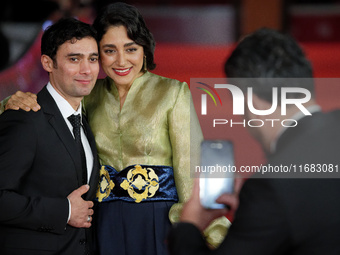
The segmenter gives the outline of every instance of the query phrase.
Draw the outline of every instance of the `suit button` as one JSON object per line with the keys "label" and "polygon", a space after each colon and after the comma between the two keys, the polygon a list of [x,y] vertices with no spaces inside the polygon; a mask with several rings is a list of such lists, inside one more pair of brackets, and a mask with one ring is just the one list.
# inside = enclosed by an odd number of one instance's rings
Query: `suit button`
{"label": "suit button", "polygon": [[86,239],[80,239],[79,243],[81,244],[79,245],[85,245],[86,243]]}

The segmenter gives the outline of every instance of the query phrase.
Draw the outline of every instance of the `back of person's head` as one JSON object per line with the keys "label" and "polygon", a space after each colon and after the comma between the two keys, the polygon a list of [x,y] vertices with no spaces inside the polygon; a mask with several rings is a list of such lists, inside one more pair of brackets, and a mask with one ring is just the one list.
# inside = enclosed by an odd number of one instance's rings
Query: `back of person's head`
{"label": "back of person's head", "polygon": [[91,25],[85,23],[73,18],[63,18],[58,21],[46,29],[42,37],[41,42],[41,54],[49,56],[55,62],[55,57],[58,49],[61,45],[68,41],[75,42],[84,38],[90,37],[96,40],[96,32]]}
{"label": "back of person's head", "polygon": [[156,66],[154,62],[154,58],[155,42],[153,36],[147,27],[145,22],[142,16],[136,7],[125,3],[120,2],[116,2],[108,5],[103,8],[98,14],[93,24],[93,26],[97,32],[99,42],[108,30],[110,26],[124,26],[127,30],[127,36],[137,44],[143,47],[145,56],[146,56],[147,68],[152,71]]}
{"label": "back of person's head", "polygon": [[245,37],[237,46],[228,59],[225,65],[225,72],[228,77],[240,77],[244,78],[248,77],[277,78],[312,78],[313,74],[310,62],[307,60],[303,51],[294,39],[289,36],[267,28],[262,28]]}
{"label": "back of person's head", "polygon": [[[255,82],[254,93],[270,102],[272,93],[272,87],[282,87],[287,86],[294,87],[303,87],[309,90],[313,96],[314,92],[314,84],[312,80],[313,74],[311,63],[305,56],[304,52],[298,44],[293,38],[272,29],[262,28],[243,38],[230,55],[225,64],[225,73],[228,78],[258,78],[252,80],[253,86]],[[289,79],[289,82],[283,82],[286,84],[277,84],[274,80],[281,83],[282,79]],[[302,95],[291,95],[291,97],[298,97]],[[301,78],[309,78],[307,79],[299,79]]]}

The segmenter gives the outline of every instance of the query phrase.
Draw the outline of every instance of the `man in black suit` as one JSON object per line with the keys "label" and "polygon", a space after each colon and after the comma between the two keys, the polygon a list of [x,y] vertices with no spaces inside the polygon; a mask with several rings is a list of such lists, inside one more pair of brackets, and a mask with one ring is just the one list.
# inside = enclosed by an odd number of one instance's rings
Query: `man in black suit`
{"label": "man in black suit", "polygon": [[[261,78],[251,84],[254,90],[252,97],[254,108],[260,110],[270,109],[271,105],[270,93],[274,87],[302,87],[311,92],[312,98],[302,106],[312,115],[301,114],[301,109],[292,105],[287,108],[287,114],[283,117],[280,106],[269,116],[257,115],[246,109],[245,119],[278,119],[293,119],[293,127],[273,126],[271,121],[260,127],[250,127],[249,131],[260,143],[268,156],[267,167],[295,166],[298,173],[302,167],[305,171],[297,177],[296,173],[276,175],[278,173],[264,174],[259,173],[246,181],[241,190],[239,198],[239,204],[234,220],[224,241],[216,250],[210,250],[206,245],[201,232],[213,218],[224,214],[226,210],[217,211],[204,209],[199,203],[199,188],[196,181],[192,197],[184,207],[181,217],[181,223],[175,224],[169,236],[169,251],[175,255],[208,254],[244,255],[249,254],[319,254],[340,254],[340,237],[338,233],[340,226],[340,179],[337,173],[340,162],[340,111],[322,113],[315,101],[312,77],[312,67],[295,41],[289,37],[269,29],[260,29],[242,40],[228,59],[225,66],[227,77],[257,77],[276,78],[289,78],[288,82],[274,85]],[[224,194],[217,200],[221,203],[228,204],[235,208],[238,201],[231,195]],[[311,173],[308,169],[318,169],[324,167],[326,173]],[[290,95],[299,100],[300,93]]]}
{"label": "man in black suit", "polygon": [[50,81],[38,94],[38,101],[41,106],[41,110],[36,112],[29,112],[8,110],[0,116],[0,250],[0,254],[22,255],[53,254],[91,254],[91,223],[93,212],[93,201],[98,184],[99,172],[99,166],[94,138],[85,118],[80,117],[80,138],[68,117],[81,114],[81,101],[84,96],[89,94],[94,86],[99,72],[98,51],[95,32],[90,25],[71,18],[61,20],[51,26],[44,32],[41,42],[42,55],[41,60],[43,68],[48,72]]}

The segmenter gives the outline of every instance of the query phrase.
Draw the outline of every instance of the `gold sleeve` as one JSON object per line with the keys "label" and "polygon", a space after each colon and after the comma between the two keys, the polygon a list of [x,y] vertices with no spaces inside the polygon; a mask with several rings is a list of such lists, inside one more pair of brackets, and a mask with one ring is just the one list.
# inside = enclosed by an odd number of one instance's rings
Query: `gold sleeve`
{"label": "gold sleeve", "polygon": [[[179,203],[173,205],[169,213],[169,218],[172,223],[178,222],[183,203],[188,200],[191,194],[193,181],[194,176],[190,175],[194,172],[194,166],[199,164],[200,158],[200,145],[203,139],[202,133],[195,109],[193,103],[190,91],[186,83],[184,84],[181,89],[174,107],[169,116],[169,132],[173,153],[173,165],[176,187],[179,198]],[[230,223],[226,217],[222,217],[217,219],[205,230],[204,234],[209,245],[213,247],[217,247],[223,241]]]}
{"label": "gold sleeve", "polygon": [[207,242],[212,248],[216,248],[221,244],[224,239],[231,224],[229,220],[225,217],[223,216],[213,221],[203,233]]}
{"label": "gold sleeve", "polygon": [[200,126],[193,104],[188,84],[184,83],[179,92],[174,106],[168,117],[169,123],[169,135],[172,149],[173,165],[175,181],[180,204],[188,200],[191,194],[192,186],[192,177],[190,174],[190,165],[194,165],[199,158],[199,150],[200,144],[203,138]]}
{"label": "gold sleeve", "polygon": [[0,104],[0,114],[1,114],[5,111],[5,107],[10,97],[9,95],[8,97],[1,101]]}

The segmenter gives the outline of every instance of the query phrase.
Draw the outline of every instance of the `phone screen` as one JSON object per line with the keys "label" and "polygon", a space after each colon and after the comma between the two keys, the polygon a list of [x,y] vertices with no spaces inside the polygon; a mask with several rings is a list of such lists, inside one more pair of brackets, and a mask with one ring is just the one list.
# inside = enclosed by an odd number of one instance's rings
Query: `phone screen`
{"label": "phone screen", "polygon": [[225,205],[216,203],[215,201],[221,194],[226,193],[232,193],[234,188],[234,175],[232,170],[235,169],[234,162],[233,144],[229,141],[221,140],[206,140],[201,143],[201,155],[200,178],[200,199],[202,206],[206,208],[217,209],[225,208]]}

